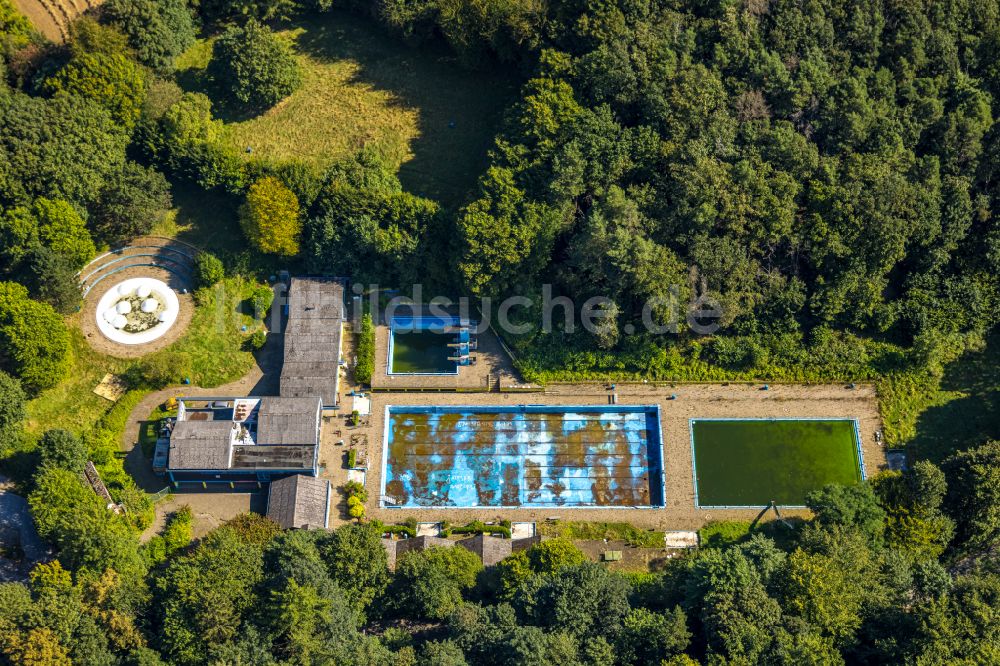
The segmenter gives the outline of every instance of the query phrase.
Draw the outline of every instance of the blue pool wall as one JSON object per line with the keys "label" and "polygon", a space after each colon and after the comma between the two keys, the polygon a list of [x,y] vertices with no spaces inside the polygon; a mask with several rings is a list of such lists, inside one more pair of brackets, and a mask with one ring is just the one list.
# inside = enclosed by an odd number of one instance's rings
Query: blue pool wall
{"label": "blue pool wall", "polygon": [[[395,336],[396,330],[414,331],[442,329],[449,326],[459,326],[460,318],[456,316],[414,316],[396,315],[391,318],[389,328],[389,337],[386,368],[386,374],[396,376],[453,376],[459,373],[459,364],[455,362],[453,371],[436,373],[393,372],[392,365]],[[469,328],[475,327],[479,322],[469,321]]]}
{"label": "blue pool wall", "polygon": [[[689,436],[691,452],[693,486],[695,507],[699,509],[761,509],[759,505],[700,505],[695,453],[694,424],[699,421],[724,422],[729,421],[848,421],[853,423],[857,461],[862,482],[867,479],[859,422],[858,418],[832,417],[792,417],[769,418],[689,418]],[[783,508],[792,509],[807,509],[806,505],[779,505]]]}
{"label": "blue pool wall", "polygon": [[[659,405],[551,405],[530,404],[502,406],[482,405],[411,406],[407,405],[389,405],[385,406],[382,445],[381,479],[379,507],[383,508],[402,509],[494,509],[527,510],[550,509],[554,510],[573,509],[661,509],[666,506],[665,495],[664,452]],[[501,505],[433,506],[393,505],[385,502],[387,484],[388,448],[392,413],[402,414],[415,413],[445,414],[456,413],[645,413],[648,432],[652,433],[648,439],[646,452],[650,490],[650,505],[637,506],[571,505],[525,505],[505,506]]]}

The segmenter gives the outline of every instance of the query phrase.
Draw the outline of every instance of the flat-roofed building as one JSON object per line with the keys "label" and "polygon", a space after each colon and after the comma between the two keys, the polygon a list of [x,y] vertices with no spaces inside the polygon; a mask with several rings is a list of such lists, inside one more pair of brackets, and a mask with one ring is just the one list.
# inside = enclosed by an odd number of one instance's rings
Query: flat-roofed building
{"label": "flat-roofed building", "polygon": [[178,416],[169,435],[169,448],[166,473],[174,487],[188,486],[205,487],[222,484],[235,488],[252,488],[279,478],[297,474],[317,476],[319,472],[319,450],[322,402],[319,397],[265,397],[225,398],[178,398]]}

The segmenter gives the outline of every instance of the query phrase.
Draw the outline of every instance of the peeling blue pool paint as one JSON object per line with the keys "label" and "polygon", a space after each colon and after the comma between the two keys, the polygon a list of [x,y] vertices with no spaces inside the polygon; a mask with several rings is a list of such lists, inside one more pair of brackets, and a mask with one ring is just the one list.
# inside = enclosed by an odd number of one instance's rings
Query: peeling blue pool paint
{"label": "peeling blue pool paint", "polygon": [[391,507],[473,508],[478,507],[656,507],[664,505],[663,452],[658,406],[546,406],[524,405],[506,407],[467,406],[429,407],[393,406],[386,407],[382,479],[382,506]]}

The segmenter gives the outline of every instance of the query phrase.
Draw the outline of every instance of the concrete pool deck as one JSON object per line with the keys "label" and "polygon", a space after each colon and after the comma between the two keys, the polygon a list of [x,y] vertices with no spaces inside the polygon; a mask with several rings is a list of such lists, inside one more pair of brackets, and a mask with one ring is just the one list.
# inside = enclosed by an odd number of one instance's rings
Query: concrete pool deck
{"label": "concrete pool deck", "polygon": [[[864,457],[869,477],[886,468],[885,450],[875,441],[875,432],[882,429],[874,387],[864,384],[848,390],[842,385],[771,385],[769,391],[762,391],[759,384],[686,384],[656,386],[643,384],[618,384],[618,405],[659,404],[664,453],[665,507],[648,509],[614,508],[459,509],[379,508],[385,410],[386,405],[587,405],[607,405],[609,392],[598,384],[553,384],[536,393],[376,393],[372,395],[372,416],[366,427],[345,430],[368,435],[367,516],[387,523],[400,522],[412,516],[419,521],[447,520],[454,524],[478,520],[542,521],[556,517],[566,520],[619,521],[650,529],[696,529],[707,522],[720,519],[747,520],[755,518],[759,509],[700,509],[695,506],[689,427],[690,418],[857,418]],[[328,464],[326,474],[337,485],[344,483],[346,471],[328,463],[341,457],[344,447],[320,452]],[[343,514],[335,508],[330,514],[333,522],[345,522]],[[787,510],[787,515],[805,514],[800,510]]]}

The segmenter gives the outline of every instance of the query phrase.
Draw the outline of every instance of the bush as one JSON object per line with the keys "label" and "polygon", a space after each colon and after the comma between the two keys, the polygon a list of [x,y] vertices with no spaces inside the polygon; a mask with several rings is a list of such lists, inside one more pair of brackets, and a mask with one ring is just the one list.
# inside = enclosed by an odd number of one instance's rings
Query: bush
{"label": "bush", "polygon": [[207,70],[214,82],[222,88],[236,106],[255,112],[264,111],[295,91],[302,83],[301,71],[287,43],[257,21],[252,19],[242,27],[230,27],[213,44],[213,54]]}
{"label": "bush", "polygon": [[348,508],[348,514],[350,517],[360,521],[363,517],[365,512],[365,508],[363,503],[356,495],[348,498],[347,504]]}
{"label": "bush", "polygon": [[361,322],[361,329],[359,333],[357,347],[357,362],[355,366],[355,381],[364,384],[370,384],[374,370],[375,354],[375,334],[373,321],[370,313],[365,313]]}
{"label": "bush", "polygon": [[195,259],[195,273],[196,283],[198,288],[204,288],[213,286],[222,280],[225,275],[224,267],[220,259],[211,253],[205,252],[200,252]]}
{"label": "bush", "polygon": [[60,429],[52,429],[45,432],[40,439],[38,445],[41,466],[58,468],[77,473],[83,472],[87,458],[87,447],[77,436],[68,431]]}
{"label": "bush", "polygon": [[245,348],[249,351],[258,351],[265,345],[267,338],[267,332],[262,327],[253,332],[250,336],[247,337],[245,344]]}
{"label": "bush", "polygon": [[342,492],[348,501],[352,498],[358,498],[363,503],[367,501],[368,495],[364,485],[356,481],[348,481],[342,488]]}
{"label": "bush", "polygon": [[347,468],[354,468],[357,462],[357,453],[356,449],[352,448],[348,450],[347,457]]}
{"label": "bush", "polygon": [[147,357],[138,362],[134,367],[134,371],[129,373],[128,378],[130,382],[147,386],[153,389],[159,389],[180,382],[182,378],[190,375],[192,371],[192,365],[189,355],[175,352],[164,351]]}
{"label": "bush", "polygon": [[511,538],[511,530],[509,526],[505,526],[501,524],[492,525],[488,525],[479,521],[474,521],[462,527],[449,527],[443,530],[444,535],[455,534],[490,534],[500,536],[504,538]]}
{"label": "bush", "polygon": [[255,319],[263,319],[272,305],[274,298],[273,290],[267,285],[259,284],[254,286],[249,300],[252,308],[252,314]]}
{"label": "bush", "polygon": [[302,225],[301,225],[299,204],[295,194],[280,181],[273,177],[265,177],[253,184],[248,192],[245,204],[240,208],[240,218],[242,227],[249,240],[262,252],[284,256],[293,256],[298,254]]}
{"label": "bush", "polygon": [[18,380],[4,372],[0,371],[0,454],[7,447],[13,444],[19,439],[23,425],[23,421],[26,417],[26,396]]}

